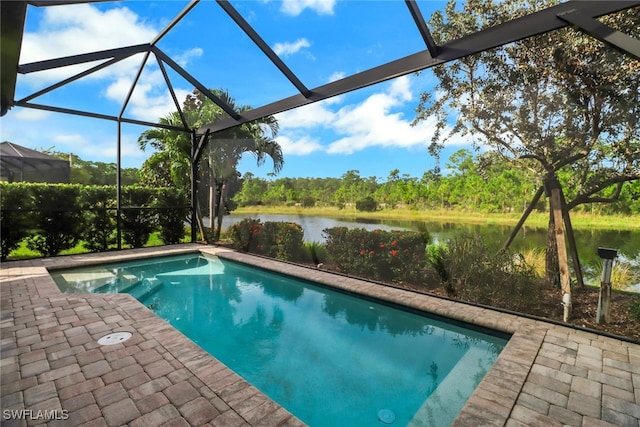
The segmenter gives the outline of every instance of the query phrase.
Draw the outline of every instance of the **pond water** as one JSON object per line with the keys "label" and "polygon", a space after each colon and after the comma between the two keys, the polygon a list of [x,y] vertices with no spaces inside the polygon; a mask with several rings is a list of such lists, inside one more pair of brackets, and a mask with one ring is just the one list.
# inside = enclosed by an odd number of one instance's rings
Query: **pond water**
{"label": "pond water", "polygon": [[[352,228],[395,230],[418,230],[423,227],[428,230],[434,242],[445,241],[459,232],[464,231],[481,235],[488,246],[497,250],[506,241],[512,230],[512,226],[477,224],[465,224],[441,222],[426,222],[355,218],[332,218],[298,215],[256,214],[232,214],[223,218],[223,230],[247,217],[258,218],[263,222],[270,221],[282,221],[299,223],[303,228],[305,242],[324,242],[325,238],[322,229],[340,226]],[[640,273],[640,231],[585,229],[576,229],[575,234],[580,258],[589,281],[599,282],[598,272],[590,271],[590,267],[598,264],[597,247],[616,248],[619,253],[619,260],[628,262]],[[524,226],[511,245],[512,249],[517,251],[545,247],[547,230],[543,228],[535,228]],[[640,293],[640,282],[635,286]]]}

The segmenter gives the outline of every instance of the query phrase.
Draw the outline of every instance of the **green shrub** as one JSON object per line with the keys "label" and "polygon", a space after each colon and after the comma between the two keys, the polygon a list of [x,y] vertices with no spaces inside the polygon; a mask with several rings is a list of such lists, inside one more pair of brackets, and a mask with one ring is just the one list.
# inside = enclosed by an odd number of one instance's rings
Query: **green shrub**
{"label": "green shrub", "polygon": [[447,242],[448,249],[443,253],[442,263],[447,275],[450,292],[467,301],[524,312],[531,312],[530,308],[537,308],[541,293],[541,281],[537,278],[534,268],[526,263],[523,256],[506,251],[497,253],[489,249],[483,241],[481,236],[464,233],[455,237]]}
{"label": "green shrub", "polygon": [[246,218],[230,227],[230,235],[235,248],[244,252],[258,253],[262,253],[262,245],[260,241],[261,236],[264,226],[259,219]]}
{"label": "green shrub", "polygon": [[80,185],[57,184],[53,185],[47,184],[36,184],[31,188],[34,200],[33,224],[36,234],[28,239],[27,247],[46,256],[57,256],[61,251],[73,248],[79,241],[82,235],[83,227],[83,214],[78,208],[78,201],[80,190]]}
{"label": "green shrub", "polygon": [[81,189],[80,196],[84,211],[84,226],[83,236],[86,248],[92,252],[99,252],[108,250],[110,245],[116,243],[115,235],[116,231],[116,219],[115,215],[116,201],[116,188],[113,186],[86,186]]}
{"label": "green shrub", "polygon": [[168,188],[162,188],[158,190],[157,207],[167,208],[159,211],[158,216],[158,222],[160,229],[160,236],[164,244],[175,244],[180,243],[185,236],[185,222],[190,212],[188,205],[188,201],[187,197],[176,190]]}
{"label": "green shrub", "polygon": [[143,247],[147,242],[151,233],[155,230],[157,222],[157,215],[155,211],[150,209],[154,204],[155,189],[138,186],[128,186],[122,188],[122,206],[121,221],[122,237],[125,243],[134,248]]}
{"label": "green shrub", "polygon": [[233,225],[230,229],[231,237],[235,247],[240,250],[258,254],[282,260],[293,261],[297,261],[301,259],[303,251],[303,229],[299,224],[288,222],[269,222],[261,223],[259,219],[246,218],[241,221]]}
{"label": "green shrub", "polygon": [[327,261],[328,257],[328,253],[325,245],[319,242],[305,242],[302,249],[302,257],[301,261],[305,262],[312,263],[316,266]]}
{"label": "green shrub", "polygon": [[[264,222],[264,236],[263,241],[265,246],[265,255],[273,257],[277,259],[291,261],[297,261],[301,259],[304,244],[302,227],[298,224],[291,222]],[[266,249],[269,248],[268,253]]]}
{"label": "green shrub", "polygon": [[376,211],[377,207],[377,202],[370,196],[368,196],[363,199],[356,201],[356,210],[361,211],[371,212]]}
{"label": "green shrub", "polygon": [[454,295],[455,291],[449,279],[449,274],[445,265],[447,256],[447,246],[440,244],[431,244],[427,246],[426,255],[428,263],[434,270],[437,274],[443,287],[448,295]]}
{"label": "green shrub", "polygon": [[15,183],[10,184],[6,183],[0,183],[0,259],[4,261],[12,251],[18,247],[23,240],[29,235],[29,231],[32,221],[30,209],[34,206],[29,184]]}
{"label": "green shrub", "polygon": [[376,230],[370,231],[360,228],[349,229],[345,227],[336,227],[323,230],[327,241],[326,245],[329,257],[338,269],[346,273],[377,280],[414,281],[419,279],[422,269],[426,262],[425,253],[425,247],[427,243],[422,233],[407,231],[390,231]]}

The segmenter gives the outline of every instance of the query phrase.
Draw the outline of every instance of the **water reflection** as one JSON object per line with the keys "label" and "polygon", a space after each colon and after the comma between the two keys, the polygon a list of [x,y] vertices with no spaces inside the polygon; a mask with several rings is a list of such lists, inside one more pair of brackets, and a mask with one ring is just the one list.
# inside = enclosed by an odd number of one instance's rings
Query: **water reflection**
{"label": "water reflection", "polygon": [[363,300],[360,304],[355,304],[343,295],[333,293],[324,295],[323,311],[333,318],[343,317],[348,324],[359,326],[370,331],[385,331],[392,336],[403,335],[408,335],[413,336],[433,333],[434,328],[418,318],[413,319],[411,316],[389,316],[388,310],[380,310],[378,305],[372,305]]}

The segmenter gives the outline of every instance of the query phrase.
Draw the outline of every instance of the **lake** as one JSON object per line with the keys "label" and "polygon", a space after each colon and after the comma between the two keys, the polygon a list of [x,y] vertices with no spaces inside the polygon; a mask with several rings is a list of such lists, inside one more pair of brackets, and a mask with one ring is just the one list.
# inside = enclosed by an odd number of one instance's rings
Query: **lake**
{"label": "lake", "polygon": [[[299,223],[303,228],[305,242],[325,242],[325,237],[322,232],[325,228],[343,226],[351,228],[394,230],[419,230],[422,226],[428,230],[434,242],[445,241],[459,232],[464,231],[481,235],[490,248],[498,250],[512,232],[513,226],[477,224],[467,224],[440,222],[425,222],[355,218],[343,218],[339,219],[313,216],[265,214],[232,214],[223,218],[223,230],[245,218],[256,218],[262,221],[282,221]],[[575,233],[578,250],[586,275],[589,273],[589,266],[595,265],[599,259],[596,252],[598,247],[605,247],[617,249],[619,253],[619,260],[628,262],[640,272],[640,231],[585,229],[577,229]],[[533,228],[524,226],[511,245],[511,249],[519,251],[534,248],[545,248],[547,228]],[[598,272],[592,272],[590,282],[594,281],[599,282]],[[640,290],[640,282],[636,287]]]}

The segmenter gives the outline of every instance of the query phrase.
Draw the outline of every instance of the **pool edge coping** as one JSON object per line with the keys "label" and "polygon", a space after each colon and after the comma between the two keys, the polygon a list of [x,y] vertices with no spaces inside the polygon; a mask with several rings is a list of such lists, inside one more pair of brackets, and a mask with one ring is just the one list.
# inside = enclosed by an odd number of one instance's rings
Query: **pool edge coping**
{"label": "pool edge coping", "polygon": [[[10,276],[38,276],[40,286],[35,289],[39,296],[60,299],[64,296],[81,294],[62,294],[49,274],[49,269],[54,269],[93,264],[103,264],[111,261],[200,252],[231,259],[269,270],[291,275],[352,292],[371,296],[397,304],[491,329],[512,334],[504,349],[479,385],[465,404],[452,425],[469,426],[481,424],[494,425],[504,425],[508,422],[533,416],[528,412],[523,414],[523,406],[530,409],[521,401],[524,385],[532,381],[528,379],[535,363],[539,371],[541,362],[537,358],[546,359],[545,348],[551,342],[569,338],[571,347],[589,344],[592,348],[602,348],[606,345],[616,344],[624,347],[631,364],[631,372],[635,382],[636,368],[640,346],[590,332],[506,313],[400,289],[383,286],[353,278],[341,276],[327,271],[281,262],[227,249],[199,244],[188,244],[176,246],[89,255],[7,262],[0,265],[0,278],[8,277],[9,268],[14,272]],[[187,360],[196,371],[191,371],[205,383],[207,359],[220,363],[181,333],[169,325],[132,297],[127,295],[106,295],[101,298],[117,297],[135,312],[142,308],[163,323],[162,333],[171,330],[204,354],[198,363]],[[545,420],[555,420],[547,415],[539,414]],[[229,373],[237,374],[225,366]],[[633,417],[635,412],[628,411]]]}
{"label": "pool edge coping", "polygon": [[[522,389],[544,339],[545,329],[537,326],[538,321],[434,296],[414,292],[393,287],[388,287],[360,279],[338,275],[329,271],[284,262],[226,249],[212,248],[201,250],[201,252],[305,280],[318,283],[324,286],[410,308],[418,311],[456,320],[463,323],[510,334],[510,338],[492,366],[467,400],[451,425],[473,425],[478,422],[505,425]],[[509,388],[504,392],[513,398],[511,407],[493,404],[489,405],[497,387],[505,389],[505,376],[509,377]],[[468,310],[457,310],[460,306]],[[502,404],[506,401],[500,398]]]}

